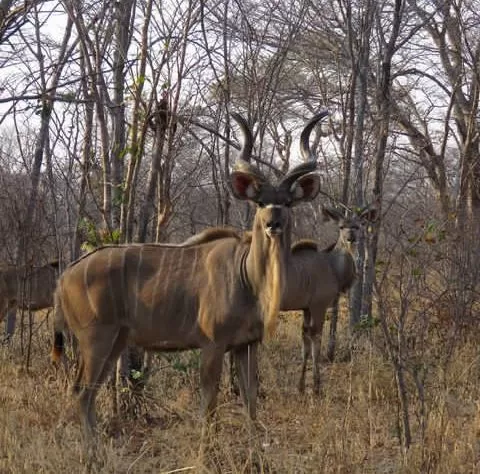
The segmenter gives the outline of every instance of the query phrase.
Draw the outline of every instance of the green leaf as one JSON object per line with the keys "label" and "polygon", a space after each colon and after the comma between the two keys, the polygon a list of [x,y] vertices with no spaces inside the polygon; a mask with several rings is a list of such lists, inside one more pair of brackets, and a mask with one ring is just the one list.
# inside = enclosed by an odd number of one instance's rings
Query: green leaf
{"label": "green leaf", "polygon": [[136,370],[131,369],[133,370],[130,371],[131,379],[135,380],[139,380],[143,378],[143,372]]}

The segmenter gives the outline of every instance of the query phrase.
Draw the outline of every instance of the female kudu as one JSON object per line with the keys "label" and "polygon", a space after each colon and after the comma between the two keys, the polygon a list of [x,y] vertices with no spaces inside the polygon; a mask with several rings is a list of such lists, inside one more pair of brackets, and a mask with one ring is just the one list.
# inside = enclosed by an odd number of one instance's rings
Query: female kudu
{"label": "female kudu", "polygon": [[[313,390],[317,395],[320,390],[320,379],[319,362],[322,333],[327,309],[339,298],[340,294],[346,292],[352,285],[356,276],[356,267],[353,252],[353,245],[357,239],[360,228],[367,221],[372,221],[376,219],[376,209],[368,206],[358,213],[347,217],[334,209],[322,207],[322,212],[325,221],[332,220],[336,223],[339,229],[338,239],[334,245],[326,249],[321,249],[318,242],[311,240],[300,240],[293,245],[288,267],[286,284],[280,307],[281,311],[303,310],[302,340],[303,344],[303,358],[299,388],[300,393],[305,391],[305,377],[308,359],[312,356]],[[218,230],[215,235],[205,231],[189,239],[192,242],[198,242],[204,239],[213,238],[221,239],[234,234],[233,229],[226,229],[223,236]],[[248,232],[243,236],[243,241],[249,241],[252,233]],[[241,234],[237,232],[237,238],[242,239]],[[230,378],[233,384],[233,375],[231,371]],[[233,364],[229,363],[232,371]]]}
{"label": "female kudu", "polygon": [[303,240],[293,244],[287,281],[287,290],[282,300],[281,310],[303,310],[303,324],[302,328],[303,356],[301,375],[299,382],[299,391],[303,392],[305,388],[305,376],[307,364],[310,354],[312,358],[313,384],[313,391],[318,395],[320,388],[320,378],[319,363],[322,333],[327,309],[331,306],[340,295],[348,290],[353,285],[356,275],[356,267],[352,244],[356,242],[361,225],[367,220],[374,221],[376,214],[376,209],[367,207],[359,213],[347,218],[335,209],[321,208],[325,220],[333,220],[339,228],[339,234],[335,245],[322,251],[317,242],[310,240]]}

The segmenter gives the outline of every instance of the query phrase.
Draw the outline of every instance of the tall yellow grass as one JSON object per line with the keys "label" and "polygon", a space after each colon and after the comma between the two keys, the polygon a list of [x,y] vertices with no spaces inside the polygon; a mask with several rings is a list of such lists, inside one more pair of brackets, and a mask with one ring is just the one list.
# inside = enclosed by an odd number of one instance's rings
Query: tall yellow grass
{"label": "tall yellow grass", "polygon": [[[197,454],[200,432],[197,358],[191,353],[157,356],[153,376],[146,393],[141,416],[136,419],[111,420],[110,396],[105,388],[101,390],[97,405],[103,446],[98,473],[165,473],[169,472],[274,473],[467,473],[480,472],[480,395],[478,379],[480,372],[478,348],[474,342],[463,344],[457,351],[447,371],[441,369],[435,360],[425,361],[430,370],[426,392],[426,428],[423,437],[420,428],[420,411],[412,380],[409,387],[413,445],[405,455],[400,448],[397,417],[398,403],[392,369],[375,342],[379,335],[374,334],[372,343],[366,338],[350,361],[323,365],[323,390],[320,399],[311,395],[311,377],[306,395],[299,396],[296,389],[299,374],[301,321],[299,315],[291,313],[281,317],[277,333],[260,351],[261,389],[257,428],[252,436],[240,404],[223,385],[216,425],[216,436],[205,464],[199,465]],[[80,440],[80,428],[75,406],[66,388],[63,374],[52,367],[49,361],[50,333],[46,328],[34,334],[31,370],[25,371],[17,336],[12,348],[0,348],[0,473],[84,473]],[[347,344],[340,339],[340,350]]]}

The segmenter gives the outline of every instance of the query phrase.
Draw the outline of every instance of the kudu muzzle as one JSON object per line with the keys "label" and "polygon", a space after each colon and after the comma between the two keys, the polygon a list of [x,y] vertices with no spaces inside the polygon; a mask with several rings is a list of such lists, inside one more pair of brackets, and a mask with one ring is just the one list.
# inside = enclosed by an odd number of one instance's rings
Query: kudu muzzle
{"label": "kudu muzzle", "polygon": [[270,212],[270,216],[268,216],[265,227],[265,231],[268,237],[271,237],[281,235],[284,231],[285,226],[287,223],[284,214],[283,210],[283,206],[279,205],[272,205],[267,207]]}
{"label": "kudu muzzle", "polygon": [[352,229],[350,229],[346,231],[345,240],[350,243],[355,243],[356,241],[356,230]]}

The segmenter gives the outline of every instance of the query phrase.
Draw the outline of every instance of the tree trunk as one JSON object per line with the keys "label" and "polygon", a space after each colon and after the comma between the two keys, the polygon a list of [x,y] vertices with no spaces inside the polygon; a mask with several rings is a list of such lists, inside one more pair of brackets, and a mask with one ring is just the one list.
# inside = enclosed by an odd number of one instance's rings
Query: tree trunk
{"label": "tree trunk", "polygon": [[[149,29],[152,13],[153,0],[149,0],[145,6],[144,21],[142,29],[141,45],[139,67],[139,71],[134,90],[134,101],[132,113],[132,122],[129,147],[130,159],[125,180],[124,191],[124,197],[121,208],[121,239],[125,242],[131,242],[133,238],[136,188],[137,183],[138,171],[144,151],[146,134],[148,129],[148,119],[142,122],[142,94],[144,90],[148,50]],[[148,117],[151,111],[149,107],[144,113]]]}
{"label": "tree trunk", "polygon": [[123,198],[123,187],[124,159],[126,155],[126,126],[124,91],[126,82],[125,71],[125,66],[129,48],[132,12],[133,7],[135,4],[135,0],[124,0],[116,3],[115,33],[116,41],[116,46],[114,54],[113,73],[113,86],[114,90],[113,99],[112,119],[113,129],[113,138],[111,162],[112,166],[112,222],[113,228],[120,229],[121,205]]}
{"label": "tree trunk", "polygon": [[[364,14],[362,18],[363,28],[360,34],[359,42],[360,42],[359,50],[352,53],[358,56],[358,62],[356,62],[354,73],[356,76],[356,88],[354,92],[356,104],[355,113],[356,113],[354,146],[353,165],[353,177],[354,205],[360,208],[364,206],[363,172],[364,160],[364,133],[368,100],[368,77],[370,54],[370,48],[371,34],[373,23],[373,17],[375,9],[375,3],[371,0],[367,0],[364,9]],[[363,282],[363,271],[365,255],[365,241],[364,236],[360,234],[357,246],[357,259],[358,277],[351,290],[350,307],[350,330],[354,331],[359,324],[362,316]],[[350,23],[349,33],[354,34]]]}
{"label": "tree trunk", "polygon": [[82,236],[80,232],[80,225],[81,221],[84,217],[84,212],[86,201],[86,195],[91,158],[93,150],[92,147],[94,108],[93,95],[91,91],[85,68],[85,62],[83,57],[83,53],[81,50],[81,69],[86,72],[82,75],[81,84],[83,95],[86,100],[85,109],[85,133],[82,148],[82,157],[81,161],[82,167],[79,189],[78,206],[73,239],[72,260],[76,259],[80,256],[81,242]]}
{"label": "tree trunk", "polygon": [[[392,30],[388,41],[381,45],[383,52],[377,80],[377,89],[376,98],[378,114],[375,161],[375,170],[373,194],[378,216],[381,216],[384,174],[384,164],[389,134],[391,115],[391,65],[400,28],[402,17],[402,8],[403,0],[396,0],[391,24]],[[370,321],[372,316],[372,297],[375,278],[375,268],[378,246],[378,241],[380,225],[380,218],[369,224],[366,242],[366,255],[364,271],[365,275],[364,280],[362,308],[361,312]]]}
{"label": "tree trunk", "polygon": [[146,194],[144,202],[139,212],[137,232],[135,238],[135,242],[145,242],[147,237],[148,224],[154,208],[156,191],[158,180],[162,165],[162,155],[164,151],[164,147],[169,119],[168,106],[168,97],[166,94],[159,103],[155,112],[155,138],[153,154],[147,181]]}

